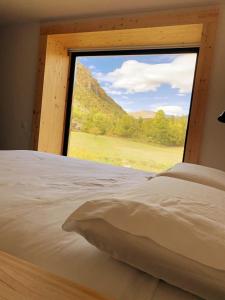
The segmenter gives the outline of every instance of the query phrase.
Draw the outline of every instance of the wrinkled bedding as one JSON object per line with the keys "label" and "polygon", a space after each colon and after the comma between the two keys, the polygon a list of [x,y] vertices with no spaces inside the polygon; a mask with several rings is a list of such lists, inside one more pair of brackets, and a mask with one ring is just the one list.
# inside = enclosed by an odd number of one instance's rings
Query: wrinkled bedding
{"label": "wrinkled bedding", "polygon": [[94,289],[110,299],[121,300],[183,300],[200,299],[195,296],[167,284],[162,281],[117,261],[93,247],[79,235],[62,231],[61,227],[67,217],[79,206],[87,200],[103,199],[107,196],[119,196],[132,193],[132,189],[137,189],[138,185],[146,182],[152,174],[120,167],[112,167],[112,166],[31,151],[0,151],[0,249],[44,268],[49,271],[68,278],[88,287]]}
{"label": "wrinkled bedding", "polygon": [[108,197],[103,200],[95,200],[86,202],[71,214],[63,226],[63,230],[78,232],[98,248],[120,261],[125,262],[157,278],[163,279],[167,282],[209,300],[225,300],[225,192],[208,186],[170,177],[162,176],[156,177],[146,183],[140,184],[136,190],[132,189],[132,193],[127,193],[121,197]]}

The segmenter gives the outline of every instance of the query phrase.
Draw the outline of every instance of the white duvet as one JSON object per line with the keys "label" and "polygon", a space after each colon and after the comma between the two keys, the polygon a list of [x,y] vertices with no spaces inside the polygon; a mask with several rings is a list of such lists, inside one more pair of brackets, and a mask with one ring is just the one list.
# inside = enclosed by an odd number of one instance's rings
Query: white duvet
{"label": "white duvet", "polygon": [[67,220],[63,226],[65,230],[78,232],[94,245],[119,260],[125,262],[158,278],[162,278],[167,282],[210,300],[225,300],[225,192],[205,185],[168,177],[155,177],[150,181],[117,198],[113,197],[100,200],[88,201],[76,210]]}
{"label": "white duvet", "polygon": [[119,196],[132,193],[132,189],[136,189],[138,185],[146,182],[151,174],[139,171],[94,163],[47,154],[29,151],[0,151],[0,249],[27,260],[61,276],[63,276],[96,290],[110,299],[121,300],[181,300],[200,299],[194,296],[124,264],[116,261],[96,249],[77,234],[63,232],[61,227],[67,217],[79,206],[87,200],[103,199],[107,196]]}

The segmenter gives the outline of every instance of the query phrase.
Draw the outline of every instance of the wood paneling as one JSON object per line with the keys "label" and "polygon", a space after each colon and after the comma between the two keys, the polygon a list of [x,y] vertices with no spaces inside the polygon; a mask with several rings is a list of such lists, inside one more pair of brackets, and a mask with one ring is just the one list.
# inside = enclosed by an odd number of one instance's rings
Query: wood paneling
{"label": "wood paneling", "polygon": [[[34,149],[61,154],[63,139],[63,132],[66,97],[66,89],[68,77],[68,73],[69,59],[66,55],[66,50],[72,48],[76,50],[130,48],[148,47],[146,48],[177,47],[199,45],[200,51],[193,94],[192,109],[186,146],[185,161],[194,163],[198,163],[201,144],[201,140],[204,122],[205,109],[207,104],[208,91],[215,39],[219,11],[217,7],[206,7],[204,8],[198,8],[182,10],[165,11],[142,14],[93,19],[84,19],[73,21],[50,23],[43,24],[41,28],[41,41],[40,62],[42,66],[39,71],[39,79],[37,97],[37,101],[34,112]],[[46,50],[46,38],[48,40],[48,46]]]}
{"label": "wood paneling", "polygon": [[213,60],[213,55],[215,40],[216,38],[217,20],[214,20],[214,22],[206,23],[203,28],[201,43],[196,73],[196,77],[194,85],[193,97],[192,102],[192,108],[190,116],[189,127],[187,138],[187,142],[185,152],[184,160],[187,162],[198,163],[199,159],[201,144],[202,135],[205,117],[205,113],[207,102],[209,85],[211,69]]}
{"label": "wood paneling", "polygon": [[107,300],[91,290],[66,279],[47,272],[36,266],[23,260],[17,258],[4,252],[0,251],[0,298],[7,300],[45,300]]}
{"label": "wood paneling", "polygon": [[69,58],[67,50],[64,45],[60,43],[53,38],[49,36],[47,42],[47,47],[45,63],[45,68],[43,84],[43,89],[41,105],[40,124],[39,134],[38,141],[38,150],[41,151],[59,154],[62,152],[62,143],[64,132],[64,122],[66,105],[67,85],[68,76]]}
{"label": "wood paneling", "polygon": [[54,38],[70,49],[82,50],[93,49],[105,49],[128,48],[156,48],[180,46],[193,46],[200,45],[202,32],[202,24],[193,24],[189,25],[171,26],[159,27],[145,28],[121,30],[103,31],[79,33],[53,35]]}

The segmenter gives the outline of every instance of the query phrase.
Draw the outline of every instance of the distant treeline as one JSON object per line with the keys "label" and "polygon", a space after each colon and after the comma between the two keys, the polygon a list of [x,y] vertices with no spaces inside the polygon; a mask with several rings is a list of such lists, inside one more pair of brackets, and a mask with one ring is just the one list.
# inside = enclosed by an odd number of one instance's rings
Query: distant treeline
{"label": "distant treeline", "polygon": [[170,116],[166,116],[163,110],[158,111],[153,118],[145,119],[141,118],[137,119],[127,114],[121,116],[115,115],[108,115],[98,112],[85,113],[74,109],[72,119],[72,130],[79,130],[83,132],[99,135],[115,136],[120,137],[129,138],[143,142],[154,143],[169,146],[183,146],[185,141],[185,137],[187,125],[187,117],[185,116],[180,117]]}

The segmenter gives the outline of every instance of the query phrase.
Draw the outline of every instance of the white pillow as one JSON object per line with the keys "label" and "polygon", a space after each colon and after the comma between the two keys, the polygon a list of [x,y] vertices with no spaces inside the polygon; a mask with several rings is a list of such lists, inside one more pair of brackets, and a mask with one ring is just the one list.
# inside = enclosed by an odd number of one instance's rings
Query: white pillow
{"label": "white pillow", "polygon": [[75,211],[66,221],[63,226],[64,230],[78,232],[94,245],[119,260],[129,264],[137,268],[206,299],[219,300],[225,299],[225,193],[219,190],[194,183],[165,177],[158,177],[153,179],[128,195],[121,200],[115,199],[98,200],[87,202]]}
{"label": "white pillow", "polygon": [[203,166],[194,164],[186,163],[179,163],[170,169],[164,172],[158,174],[157,176],[165,176],[182,179],[210,186],[225,191],[225,172],[224,172],[220,170]]}

